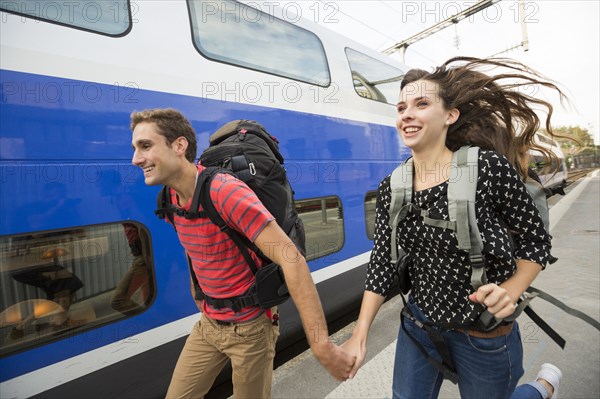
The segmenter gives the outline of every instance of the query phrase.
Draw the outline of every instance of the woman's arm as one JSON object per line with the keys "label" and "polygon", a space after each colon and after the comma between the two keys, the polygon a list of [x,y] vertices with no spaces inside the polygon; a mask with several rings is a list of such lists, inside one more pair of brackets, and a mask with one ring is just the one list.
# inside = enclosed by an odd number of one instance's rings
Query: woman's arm
{"label": "woman's arm", "polygon": [[355,357],[355,362],[349,375],[349,378],[353,378],[362,364],[366,356],[366,345],[370,328],[375,317],[384,301],[385,297],[369,291],[365,291],[363,297],[359,316],[351,338],[346,341],[342,346],[347,352],[351,356]]}
{"label": "woman's arm", "polygon": [[510,231],[515,245],[515,256],[516,269],[513,275],[499,285],[489,284],[482,286],[474,293],[470,295],[469,299],[475,302],[484,304],[490,312],[497,318],[506,318],[514,312],[516,302],[534,280],[544,266],[549,256],[550,245],[550,236],[546,231],[542,220],[534,202],[516,171],[504,156],[491,152],[484,153],[487,185],[485,188],[494,207]]}
{"label": "woman's arm", "polygon": [[391,264],[390,245],[391,229],[389,225],[389,208],[391,199],[389,178],[385,178],[379,185],[376,206],[374,244],[367,270],[364,293],[359,317],[355,328],[352,337],[341,346],[348,351],[349,355],[356,357],[355,363],[348,378],[354,378],[366,355],[366,346],[370,328],[374,319],[385,299],[393,278],[394,269]]}
{"label": "woman's arm", "polygon": [[516,259],[516,272],[507,280],[499,286],[495,284],[487,284],[482,286],[474,293],[468,297],[472,301],[485,305],[488,311],[498,319],[502,319],[507,317],[514,313],[516,307],[515,305],[520,297],[534,280],[542,269],[541,265],[527,260]]}

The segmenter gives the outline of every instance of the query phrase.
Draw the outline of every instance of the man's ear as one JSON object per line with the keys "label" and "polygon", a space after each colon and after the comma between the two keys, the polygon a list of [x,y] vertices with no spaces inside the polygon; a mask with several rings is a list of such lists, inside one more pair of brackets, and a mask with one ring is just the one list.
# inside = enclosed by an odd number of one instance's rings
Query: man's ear
{"label": "man's ear", "polygon": [[189,144],[186,138],[182,136],[179,136],[172,144],[172,146],[176,152],[177,155],[185,156],[186,152],[187,149]]}

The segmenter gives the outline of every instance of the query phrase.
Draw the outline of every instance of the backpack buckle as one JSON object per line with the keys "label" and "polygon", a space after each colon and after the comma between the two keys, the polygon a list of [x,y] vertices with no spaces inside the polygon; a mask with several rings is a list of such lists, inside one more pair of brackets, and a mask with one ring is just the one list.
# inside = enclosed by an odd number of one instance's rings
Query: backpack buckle
{"label": "backpack buckle", "polygon": [[472,267],[479,268],[484,267],[485,265],[485,261],[482,254],[476,254],[468,256]]}

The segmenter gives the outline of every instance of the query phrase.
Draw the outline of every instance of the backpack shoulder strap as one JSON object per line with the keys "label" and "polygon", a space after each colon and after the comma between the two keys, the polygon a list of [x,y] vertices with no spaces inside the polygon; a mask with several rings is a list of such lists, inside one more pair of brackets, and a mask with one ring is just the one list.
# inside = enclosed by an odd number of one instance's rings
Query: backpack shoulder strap
{"label": "backpack shoulder strap", "polygon": [[476,289],[487,281],[482,253],[483,245],[477,222],[475,208],[477,185],[479,168],[478,163],[479,147],[463,146],[453,154],[448,186],[448,210],[450,222],[455,222],[456,232],[459,248],[469,253],[469,258],[472,268],[471,285]]}
{"label": "backpack shoulder strap", "polygon": [[528,178],[524,183],[529,194],[531,196],[543,222],[545,229],[549,234],[550,231],[549,209],[547,199],[547,192],[541,183],[532,178]]}
{"label": "backpack shoulder strap", "polygon": [[192,202],[189,211],[184,210],[177,207],[172,203],[170,189],[168,186],[163,186],[157,196],[157,208],[154,213],[161,219],[167,218],[174,229],[177,231],[174,216],[175,212],[179,216],[185,217],[187,219],[193,219],[206,217],[203,211],[199,211],[199,187],[202,185],[200,173],[196,182],[196,189],[192,198]]}
{"label": "backpack shoulder strap", "polygon": [[409,158],[397,167],[392,173],[390,179],[390,183],[391,199],[389,209],[389,225],[391,229],[391,261],[394,266],[398,260],[397,237],[397,227],[399,222],[405,218],[410,206],[412,198],[413,178],[413,158]]}
{"label": "backpack shoulder strap", "polygon": [[169,220],[171,225],[176,229],[175,226],[173,213],[176,211],[175,207],[171,201],[170,191],[168,186],[163,186],[159,192],[157,196],[157,208],[154,212],[158,217],[160,219],[165,219],[165,217]]}

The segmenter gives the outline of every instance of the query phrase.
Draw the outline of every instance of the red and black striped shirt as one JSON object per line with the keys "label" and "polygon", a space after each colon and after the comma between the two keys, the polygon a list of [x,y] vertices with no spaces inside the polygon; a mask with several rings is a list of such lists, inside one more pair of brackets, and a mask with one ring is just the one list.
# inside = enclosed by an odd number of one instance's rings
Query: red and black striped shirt
{"label": "red and black striped shirt", "polygon": [[[175,223],[180,242],[192,260],[193,268],[200,286],[205,294],[214,298],[228,298],[242,295],[254,284],[254,277],[250,268],[236,245],[229,237],[207,218],[195,219],[186,219],[175,214]],[[253,242],[268,223],[274,219],[255,194],[244,182],[230,175],[224,174],[217,174],[210,184],[210,196],[216,209],[227,225],[243,235]],[[224,321],[243,322],[251,320],[261,314],[262,310],[257,305],[242,309],[238,314],[229,309],[215,309],[203,302],[203,313],[211,318]],[[248,250],[259,268],[263,265],[263,261],[250,250]],[[173,204],[180,206],[176,193],[171,188],[170,192]],[[190,211],[191,199],[182,209]],[[198,174],[204,170],[204,166],[198,165]]]}

